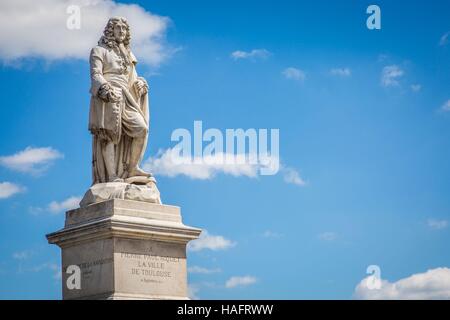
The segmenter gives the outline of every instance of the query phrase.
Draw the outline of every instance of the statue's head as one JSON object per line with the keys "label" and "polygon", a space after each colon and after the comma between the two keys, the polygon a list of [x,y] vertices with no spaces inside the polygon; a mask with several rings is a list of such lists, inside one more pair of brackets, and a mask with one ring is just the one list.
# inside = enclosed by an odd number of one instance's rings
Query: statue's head
{"label": "statue's head", "polygon": [[129,46],[130,40],[131,38],[129,25],[126,19],[122,17],[114,17],[109,19],[104,31],[103,35],[100,41],[110,47],[112,47],[122,43],[126,46]]}

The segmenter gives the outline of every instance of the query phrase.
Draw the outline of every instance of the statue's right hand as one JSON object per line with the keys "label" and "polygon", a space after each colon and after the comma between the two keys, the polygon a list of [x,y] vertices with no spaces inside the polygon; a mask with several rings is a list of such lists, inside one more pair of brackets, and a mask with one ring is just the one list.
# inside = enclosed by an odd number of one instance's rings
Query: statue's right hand
{"label": "statue's right hand", "polygon": [[112,87],[109,83],[105,83],[99,88],[98,93],[98,97],[105,102],[117,102],[121,100],[122,98],[122,90],[117,88]]}
{"label": "statue's right hand", "polygon": [[98,97],[105,102],[109,102],[109,97],[111,89],[111,86],[107,83],[106,83],[102,85],[101,86],[98,91]]}
{"label": "statue's right hand", "polygon": [[119,102],[122,98],[122,90],[117,88],[112,88],[109,93],[109,101],[112,102]]}

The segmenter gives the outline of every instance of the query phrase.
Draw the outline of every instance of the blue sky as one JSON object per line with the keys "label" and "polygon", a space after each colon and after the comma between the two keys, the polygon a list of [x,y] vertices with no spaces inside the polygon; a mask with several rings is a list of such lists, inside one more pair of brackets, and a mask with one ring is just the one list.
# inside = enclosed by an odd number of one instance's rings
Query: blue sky
{"label": "blue sky", "polygon": [[[429,286],[428,299],[438,291],[450,297],[450,255],[448,251],[450,202],[450,1],[376,1],[381,10],[381,30],[368,30],[366,25],[368,1],[135,1],[139,8],[130,9],[130,23],[142,19],[141,26],[149,26],[148,34],[137,35],[137,42],[148,36],[160,47],[152,56],[142,47],[138,72],[149,80],[151,100],[151,129],[145,160],[158,158],[158,150],[172,149],[171,132],[178,128],[193,129],[194,120],[202,120],[204,128],[280,129],[280,156],[283,167],[295,172],[302,183],[292,183],[283,172],[273,176],[231,176],[220,171],[204,180],[183,174],[170,177],[163,173],[156,175],[164,203],[181,206],[184,223],[208,230],[199,250],[188,252],[189,280],[192,296],[204,299],[258,298],[271,299],[349,299],[355,296],[355,289],[366,276],[368,265],[379,265],[385,285],[380,297],[395,291],[398,297],[410,297],[412,293],[393,288],[397,281],[416,275],[427,285],[434,275],[443,281]],[[47,244],[45,234],[61,228],[64,222],[63,211],[87,190],[91,182],[91,137],[87,129],[89,101],[89,69],[87,57],[101,30],[95,29],[83,38],[92,25],[81,16],[80,46],[70,46],[72,34],[65,29],[66,12],[45,7],[54,1],[47,1],[41,14],[50,16],[46,25],[57,24],[49,30],[39,18],[27,25],[31,33],[24,35],[20,19],[11,19],[12,30],[3,25],[0,40],[7,49],[0,49],[0,79],[3,101],[0,152],[0,299],[60,299],[61,286],[58,274],[60,249]],[[103,5],[111,12],[128,12],[130,1],[108,2]],[[0,5],[1,13],[10,10],[6,1]],[[19,17],[28,14],[24,8],[13,12]],[[244,58],[232,58],[235,51],[243,51]],[[370,297],[370,293],[358,291],[359,297]],[[164,29],[155,28],[156,22],[163,23]],[[58,41],[60,34],[67,35],[62,42]]]}

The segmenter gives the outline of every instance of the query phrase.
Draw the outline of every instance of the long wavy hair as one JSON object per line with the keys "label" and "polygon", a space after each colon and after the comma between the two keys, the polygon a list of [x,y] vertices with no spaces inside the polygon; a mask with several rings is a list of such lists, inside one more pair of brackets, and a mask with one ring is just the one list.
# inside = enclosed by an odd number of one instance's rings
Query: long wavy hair
{"label": "long wavy hair", "polygon": [[120,22],[124,24],[126,29],[126,36],[123,43],[128,52],[130,52],[130,45],[131,37],[130,28],[128,23],[126,19],[122,17],[114,17],[109,19],[105,28],[103,34],[98,43],[100,45],[104,45],[110,48],[118,47],[120,45],[116,41],[114,34],[114,28],[116,24]]}

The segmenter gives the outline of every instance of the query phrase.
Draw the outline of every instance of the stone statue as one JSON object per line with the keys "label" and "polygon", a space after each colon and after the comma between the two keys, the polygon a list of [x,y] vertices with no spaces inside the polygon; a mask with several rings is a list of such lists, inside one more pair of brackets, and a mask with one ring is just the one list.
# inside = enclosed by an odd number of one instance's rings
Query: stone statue
{"label": "stone statue", "polygon": [[[80,205],[84,205],[114,198],[131,199],[160,203],[155,181],[151,174],[146,172],[139,167],[146,149],[149,129],[149,116],[148,85],[145,79],[137,75],[136,68],[137,60],[130,48],[131,37],[129,24],[125,18],[119,17],[114,17],[109,20],[97,45],[92,50],[90,55],[91,95],[89,122],[89,129],[93,136],[92,150],[93,154],[92,163],[93,186],[85,196]],[[148,195],[157,192],[158,199],[146,199],[141,193]],[[100,193],[104,199],[97,199]]]}
{"label": "stone statue", "polygon": [[[66,300],[116,300],[120,299],[149,300],[161,299],[178,300],[188,300],[187,269],[187,258],[186,249],[188,242],[199,238],[201,230],[183,224],[180,207],[162,204],[154,177],[139,167],[146,148],[149,126],[148,83],[135,72],[136,59],[130,49],[130,29],[125,18],[111,18],[108,22],[103,35],[97,46],[92,49],[90,58],[91,80],[91,97],[89,129],[93,136],[93,183],[80,202],[80,207],[66,212],[64,228],[47,235],[48,242],[61,247],[61,262],[62,284],[69,284],[74,278],[68,267],[79,266],[77,290],[68,285],[62,285],[62,297]],[[152,262],[145,264],[140,263],[150,257]]]}

